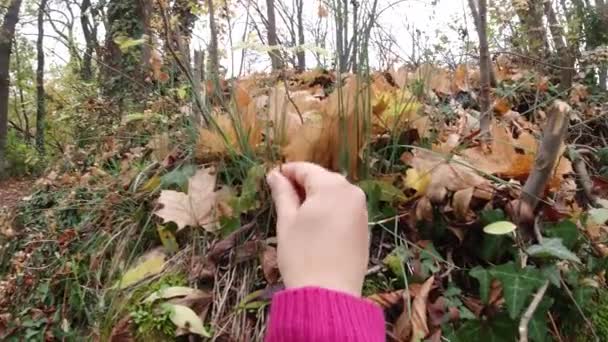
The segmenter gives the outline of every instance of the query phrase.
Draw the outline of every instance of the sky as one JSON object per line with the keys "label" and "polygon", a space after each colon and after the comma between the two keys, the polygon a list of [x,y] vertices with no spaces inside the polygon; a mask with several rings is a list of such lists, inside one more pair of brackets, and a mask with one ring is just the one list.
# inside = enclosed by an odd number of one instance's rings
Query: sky
{"label": "sky", "polygon": [[[469,23],[465,16],[468,10],[465,0],[379,0],[379,15],[378,22],[384,31],[392,34],[396,39],[395,52],[405,59],[412,54],[412,34],[413,28],[419,30],[422,38],[418,47],[428,47],[439,41],[443,34],[448,40],[448,45],[455,51],[459,39],[458,32],[449,27],[468,24],[469,32],[473,33],[469,16]],[[232,18],[232,45],[237,47],[231,49],[228,37],[224,38],[220,44],[225,44],[225,55],[220,63],[227,69],[228,77],[239,73],[242,50],[237,46],[243,46],[242,39],[245,28],[246,12],[242,6],[236,6]],[[47,37],[44,43],[47,61],[51,67],[64,65],[69,56],[66,48],[54,38]],[[250,66],[247,71],[265,71],[270,67],[266,52],[248,50],[248,62]],[[207,45],[208,29],[208,23],[205,17],[201,17],[194,30],[192,48],[203,48]],[[318,19],[317,14],[318,0],[305,0],[304,19],[306,25],[310,25]],[[29,39],[35,42],[37,30],[36,23],[32,18],[25,18],[21,24],[20,31],[26,35]],[[370,65],[376,68],[380,66],[380,60],[377,56],[377,49],[373,46],[370,50]],[[80,42],[80,46],[84,47],[78,17],[75,21],[76,39]],[[57,36],[48,22],[45,26],[45,34],[52,36]],[[308,52],[307,57],[309,64],[313,63],[312,55]],[[100,26],[99,39],[103,40],[104,32]],[[327,43],[333,47],[333,38],[330,33],[331,40]],[[261,4],[266,1],[256,0]],[[371,0],[359,0],[364,1],[371,2]],[[75,12],[76,17],[80,14]],[[442,31],[439,35],[437,30]]]}

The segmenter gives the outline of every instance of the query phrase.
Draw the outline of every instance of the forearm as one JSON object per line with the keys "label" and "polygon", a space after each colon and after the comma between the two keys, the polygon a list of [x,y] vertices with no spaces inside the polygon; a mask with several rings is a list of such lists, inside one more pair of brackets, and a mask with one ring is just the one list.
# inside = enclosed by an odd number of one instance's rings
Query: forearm
{"label": "forearm", "polygon": [[382,310],[374,304],[365,300],[344,293],[318,288],[300,288],[283,291],[274,296],[271,306],[270,323],[267,335],[266,342],[290,341],[294,342],[315,341],[319,342],[330,341],[376,342],[385,341],[385,330]]}

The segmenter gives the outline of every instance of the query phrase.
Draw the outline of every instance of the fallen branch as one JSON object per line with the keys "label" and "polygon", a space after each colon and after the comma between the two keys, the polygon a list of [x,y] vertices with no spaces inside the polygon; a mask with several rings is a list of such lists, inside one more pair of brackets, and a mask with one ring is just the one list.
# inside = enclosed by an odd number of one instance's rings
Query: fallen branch
{"label": "fallen branch", "polygon": [[586,197],[589,201],[592,206],[597,206],[597,197],[593,193],[593,183],[587,170],[586,166],[585,161],[582,157],[580,152],[573,149],[571,149],[569,154],[572,158],[573,169],[574,169],[577,175],[577,181],[580,185]]}
{"label": "fallen branch", "polygon": [[528,342],[528,328],[530,321],[542,299],[549,286],[549,281],[547,280],[534,296],[532,301],[527,309],[521,319],[518,330],[520,335],[519,342]]}
{"label": "fallen branch", "polygon": [[559,157],[569,124],[569,115],[571,111],[571,107],[563,101],[556,100],[549,110],[549,119],[543,132],[543,136],[533,168],[523,188],[519,198],[510,203],[510,207],[515,221],[518,225],[534,222],[534,212],[539,202],[542,198],[548,182],[552,176]]}

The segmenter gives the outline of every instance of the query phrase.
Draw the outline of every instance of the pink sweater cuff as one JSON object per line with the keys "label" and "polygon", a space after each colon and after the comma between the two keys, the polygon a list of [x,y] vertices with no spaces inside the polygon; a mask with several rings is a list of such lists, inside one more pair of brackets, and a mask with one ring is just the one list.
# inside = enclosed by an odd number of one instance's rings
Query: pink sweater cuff
{"label": "pink sweater cuff", "polygon": [[281,341],[300,342],[308,341],[315,342],[335,341],[372,342],[385,341],[385,331],[383,313],[379,307],[369,301],[343,293],[320,288],[308,287],[302,288],[285,290],[274,295],[272,300],[269,326],[265,342],[277,342]]}

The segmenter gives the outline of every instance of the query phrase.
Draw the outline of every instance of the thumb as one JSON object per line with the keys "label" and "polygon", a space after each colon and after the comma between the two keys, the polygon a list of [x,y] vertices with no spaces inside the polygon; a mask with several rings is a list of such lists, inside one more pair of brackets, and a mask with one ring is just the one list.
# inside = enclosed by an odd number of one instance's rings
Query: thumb
{"label": "thumb", "polygon": [[297,210],[300,206],[300,200],[297,191],[290,181],[286,177],[276,170],[272,170],[266,177],[268,183],[270,187],[273,199],[277,212],[277,216],[278,226],[277,230],[281,230],[283,224],[290,221],[292,217],[296,214]]}

